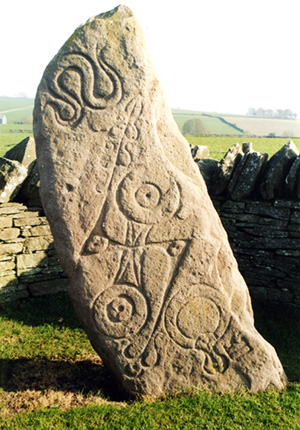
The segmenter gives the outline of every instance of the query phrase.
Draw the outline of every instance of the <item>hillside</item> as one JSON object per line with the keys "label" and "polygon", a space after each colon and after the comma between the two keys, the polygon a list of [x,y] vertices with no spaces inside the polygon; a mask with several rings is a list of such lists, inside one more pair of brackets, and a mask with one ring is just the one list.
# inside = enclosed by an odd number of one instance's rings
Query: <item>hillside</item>
{"label": "hillside", "polygon": [[292,120],[269,118],[261,118],[252,116],[234,115],[215,113],[207,113],[199,111],[192,111],[176,109],[172,110],[174,118],[181,132],[184,122],[191,118],[198,117],[202,119],[207,130],[213,135],[226,135],[237,136],[241,135],[248,136],[256,136],[291,137],[293,138],[300,137],[300,120]]}
{"label": "hillside", "polygon": [[[223,136],[257,136],[292,137],[290,138],[300,137],[300,120],[293,120],[269,118],[259,118],[259,117],[217,113],[210,113],[199,111],[172,109],[173,116],[181,132],[184,123],[189,119],[199,117],[203,122],[208,135]],[[0,97],[0,115],[4,114],[7,118],[7,126],[0,125],[0,133],[7,132],[13,132],[17,130],[32,130],[32,113],[35,99],[26,98]]]}
{"label": "hillside", "polygon": [[4,97],[0,97],[0,115],[5,115],[7,119],[7,124],[32,124],[32,114],[34,102],[34,99],[30,98],[24,98]]}
{"label": "hillside", "polygon": [[246,116],[227,115],[223,115],[223,118],[230,123],[231,123],[244,130],[246,135],[261,136],[265,136],[272,135],[278,137],[300,137],[300,120],[285,119],[265,118]]}

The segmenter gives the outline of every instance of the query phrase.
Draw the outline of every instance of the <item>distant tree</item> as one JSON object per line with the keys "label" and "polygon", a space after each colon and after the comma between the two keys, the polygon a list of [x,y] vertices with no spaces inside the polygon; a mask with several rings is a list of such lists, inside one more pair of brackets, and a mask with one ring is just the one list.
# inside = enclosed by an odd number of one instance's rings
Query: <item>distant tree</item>
{"label": "distant tree", "polygon": [[28,98],[28,95],[24,92],[20,92],[14,97],[19,98]]}
{"label": "distant tree", "polygon": [[286,110],[278,109],[276,110],[259,108],[257,109],[253,108],[249,108],[247,114],[247,115],[252,116],[256,116],[266,118],[270,118],[291,119],[295,119],[297,118],[297,114],[292,112],[290,109],[284,109]]}
{"label": "distant tree", "polygon": [[184,135],[199,136],[209,134],[208,130],[206,128],[202,119],[198,117],[194,118],[192,118],[186,121],[183,125],[182,132]]}

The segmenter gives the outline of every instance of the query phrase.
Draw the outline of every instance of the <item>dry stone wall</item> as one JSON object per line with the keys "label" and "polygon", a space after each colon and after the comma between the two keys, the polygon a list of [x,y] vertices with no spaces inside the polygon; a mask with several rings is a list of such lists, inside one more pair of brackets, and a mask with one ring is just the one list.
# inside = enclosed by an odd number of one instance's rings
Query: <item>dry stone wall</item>
{"label": "dry stone wall", "polygon": [[254,200],[235,201],[214,196],[213,201],[228,235],[231,246],[238,262],[239,268],[247,283],[252,298],[300,306],[300,202],[289,200],[274,200],[270,201]]}
{"label": "dry stone wall", "polygon": [[[220,163],[211,159],[201,160],[201,167],[208,186],[211,197],[227,233],[240,270],[248,285],[252,298],[261,299],[300,306],[300,201],[290,198],[264,200],[257,194],[251,198],[235,201],[226,191],[221,195],[215,195],[213,186],[216,169]],[[57,259],[48,222],[41,207],[29,208],[20,203],[10,202],[0,204],[0,303],[27,297],[53,293],[66,290],[68,281]],[[228,155],[243,153],[238,149],[232,148]],[[289,175],[291,180],[291,169]]]}
{"label": "dry stone wall", "polygon": [[54,247],[53,240],[48,222],[45,217],[41,208],[35,208],[29,209],[21,203],[5,203],[0,206],[0,303],[30,296],[37,296],[66,290],[67,282],[66,276],[60,266]]}

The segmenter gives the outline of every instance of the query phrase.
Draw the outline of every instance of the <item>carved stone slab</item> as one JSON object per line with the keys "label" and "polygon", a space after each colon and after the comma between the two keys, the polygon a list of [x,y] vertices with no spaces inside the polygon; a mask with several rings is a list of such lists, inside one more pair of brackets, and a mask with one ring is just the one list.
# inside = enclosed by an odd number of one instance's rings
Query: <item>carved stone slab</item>
{"label": "carved stone slab", "polygon": [[60,261],[70,278],[70,294],[79,317],[95,349],[128,393],[157,395],[196,386],[219,390],[234,390],[243,387],[256,391],[272,386],[283,388],[285,379],[282,367],[273,348],[256,331],[247,287],[239,272],[224,230],[208,196],[204,182],[191,156],[188,144],[178,131],[146,50],[141,30],[130,10],[122,5],[112,11],[98,16],[76,30],[47,67],[38,90],[34,113],[34,128],[41,181],[41,197],[51,227]]}

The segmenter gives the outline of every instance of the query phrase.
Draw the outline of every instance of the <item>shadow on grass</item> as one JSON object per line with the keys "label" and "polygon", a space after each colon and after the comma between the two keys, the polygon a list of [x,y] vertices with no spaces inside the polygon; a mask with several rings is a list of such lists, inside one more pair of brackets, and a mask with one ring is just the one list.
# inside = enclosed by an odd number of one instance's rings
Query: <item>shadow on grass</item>
{"label": "shadow on grass", "polygon": [[58,360],[36,359],[22,359],[11,360],[0,360],[0,369],[2,376],[2,381],[0,378],[0,387],[6,392],[24,392],[28,390],[33,391],[45,392],[49,390],[66,392],[75,394],[88,395],[99,395],[104,398],[111,401],[126,401],[130,399],[125,392],[121,389],[111,375],[102,364],[100,358],[99,361],[83,360],[70,361]]}
{"label": "shadow on grass", "polygon": [[289,382],[300,382],[300,309],[296,307],[293,307],[281,304],[274,304],[267,302],[259,302],[253,301],[253,307],[255,319],[255,325],[260,334],[274,347],[282,363],[288,378]]}
{"label": "shadow on grass", "polygon": [[67,293],[59,293],[61,294],[56,294],[32,298],[28,298],[5,304],[0,304],[0,313],[1,317],[20,322],[26,325],[33,326],[31,327],[41,326],[45,324],[51,324],[55,326],[61,326],[61,318],[63,318],[63,325],[72,328],[80,328],[81,326],[76,316],[70,299]]}
{"label": "shadow on grass", "polygon": [[[13,359],[0,361],[0,385],[6,390],[22,391],[28,389],[42,390],[51,388],[56,390],[86,392],[102,392],[104,396],[116,401],[126,399],[126,395],[120,391],[118,386],[109,373],[101,364],[88,361],[80,361]],[[283,365],[290,382],[300,382],[300,309],[263,302],[254,302],[253,306],[255,318],[255,326],[265,339],[274,346]],[[26,299],[0,308],[1,317],[18,321],[31,326],[41,326],[45,324],[75,328],[80,327],[68,295],[64,293],[40,298]],[[62,317],[64,323],[59,323]]]}

